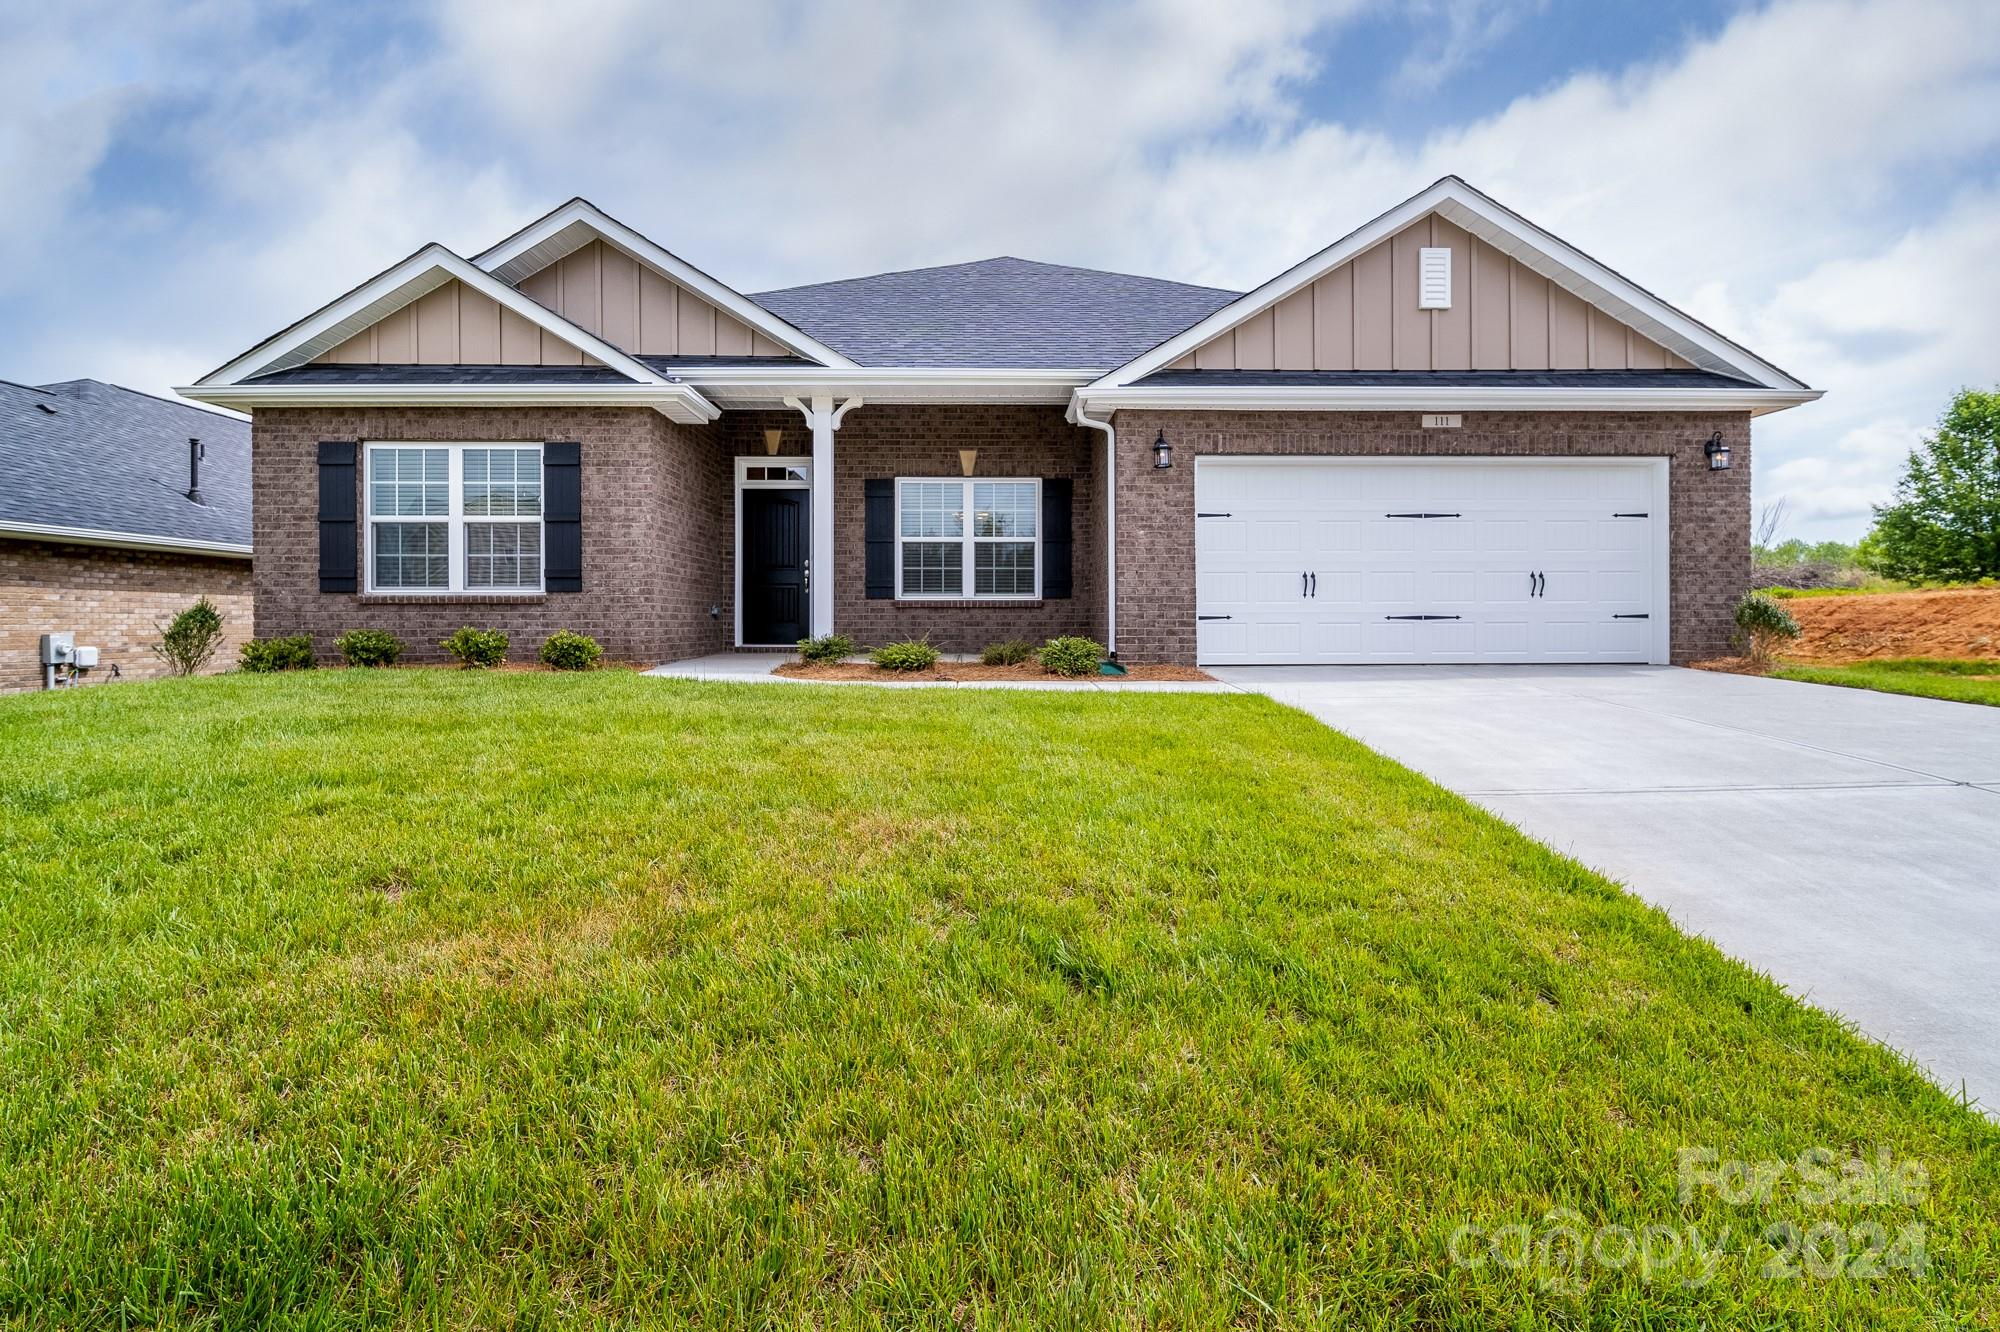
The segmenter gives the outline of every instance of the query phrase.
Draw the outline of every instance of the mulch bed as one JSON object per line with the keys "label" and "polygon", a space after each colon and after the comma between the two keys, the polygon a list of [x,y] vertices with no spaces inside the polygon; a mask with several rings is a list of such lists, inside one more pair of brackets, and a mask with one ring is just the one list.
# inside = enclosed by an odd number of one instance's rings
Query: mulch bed
{"label": "mulch bed", "polygon": [[1214,678],[1195,667],[1171,665],[1129,665],[1125,676],[1092,675],[1076,678],[1058,676],[1031,662],[1010,666],[988,666],[980,663],[940,662],[930,670],[914,672],[887,671],[868,662],[854,661],[825,665],[792,661],[779,666],[774,673],[793,678],[833,681],[896,681],[944,683],[966,681],[1020,681],[1077,684],[1122,680],[1153,681],[1208,681]]}

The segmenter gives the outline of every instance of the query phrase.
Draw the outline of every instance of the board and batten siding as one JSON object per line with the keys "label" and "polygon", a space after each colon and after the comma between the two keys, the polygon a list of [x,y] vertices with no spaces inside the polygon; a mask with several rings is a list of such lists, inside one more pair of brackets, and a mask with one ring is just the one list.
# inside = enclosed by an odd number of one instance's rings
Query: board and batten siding
{"label": "board and batten siding", "polygon": [[[1172,369],[1302,371],[1682,369],[1686,361],[1440,216],[1424,217],[1174,362]],[[1450,308],[1418,309],[1419,250],[1439,246],[1452,250]]]}
{"label": "board and batten siding", "polygon": [[[787,356],[785,348],[615,248],[596,240],[521,281],[520,292],[625,352],[636,355],[685,356]],[[598,363],[571,344],[454,279],[385,317],[317,358],[332,364],[451,364],[572,365]]]}

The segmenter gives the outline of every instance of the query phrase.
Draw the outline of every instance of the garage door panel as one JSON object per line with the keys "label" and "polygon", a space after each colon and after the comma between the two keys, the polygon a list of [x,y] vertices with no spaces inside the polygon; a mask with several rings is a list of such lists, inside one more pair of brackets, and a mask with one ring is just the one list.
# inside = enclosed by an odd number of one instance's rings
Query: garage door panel
{"label": "garage door panel", "polygon": [[[1430,460],[1390,463],[1324,460],[1202,461],[1196,473],[1197,510],[1231,515],[1198,521],[1197,592],[1199,612],[1233,617],[1198,625],[1200,659],[1211,662],[1646,661],[1657,651],[1664,629],[1664,604],[1654,620],[1613,620],[1616,614],[1653,615],[1659,594],[1658,539],[1666,518],[1662,470],[1652,465],[1507,462],[1468,464]],[[1463,515],[1431,518],[1389,518],[1393,512]],[[1389,620],[1401,615],[1433,615],[1435,620]]]}

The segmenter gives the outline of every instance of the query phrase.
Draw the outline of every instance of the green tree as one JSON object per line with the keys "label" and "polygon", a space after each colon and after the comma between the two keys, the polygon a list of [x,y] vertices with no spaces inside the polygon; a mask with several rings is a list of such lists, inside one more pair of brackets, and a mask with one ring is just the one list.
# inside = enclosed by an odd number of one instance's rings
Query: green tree
{"label": "green tree", "polygon": [[2000,576],[2000,391],[1960,390],[1941,420],[1937,431],[1912,452],[1892,504],[1875,508],[1876,526],[1862,544],[1862,554],[1873,569],[1889,577],[1912,580],[1955,581]]}

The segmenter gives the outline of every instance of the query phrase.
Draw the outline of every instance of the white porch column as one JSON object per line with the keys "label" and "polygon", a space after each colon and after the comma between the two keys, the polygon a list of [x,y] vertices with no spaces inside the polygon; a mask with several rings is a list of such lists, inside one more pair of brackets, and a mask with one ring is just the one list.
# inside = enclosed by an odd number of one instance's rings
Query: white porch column
{"label": "white porch column", "polygon": [[809,585],[809,635],[818,637],[834,632],[834,494],[835,472],[834,437],[846,412],[862,404],[860,397],[849,397],[836,410],[831,394],[813,395],[809,404],[788,396],[784,402],[804,415],[812,436],[812,472],[810,496]]}

